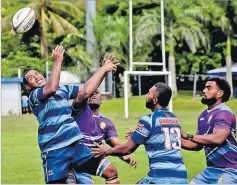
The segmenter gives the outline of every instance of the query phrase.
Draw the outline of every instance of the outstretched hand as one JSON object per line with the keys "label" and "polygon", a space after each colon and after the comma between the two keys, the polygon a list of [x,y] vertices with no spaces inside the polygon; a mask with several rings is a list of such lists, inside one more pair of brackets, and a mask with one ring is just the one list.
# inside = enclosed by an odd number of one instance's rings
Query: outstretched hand
{"label": "outstretched hand", "polygon": [[134,131],[134,130],[130,128],[129,131],[127,131],[125,135],[125,139],[129,140]]}
{"label": "outstretched hand", "polygon": [[105,143],[104,142],[100,145],[94,142],[94,143],[97,147],[98,148],[94,148],[90,149],[93,151],[91,153],[95,154],[94,158],[95,156],[95,158],[100,157],[106,157],[107,156],[106,151],[107,153],[107,149],[108,151],[111,147]]}
{"label": "outstretched hand", "polygon": [[115,56],[112,52],[110,55],[104,57],[102,64],[102,68],[103,66],[106,70],[106,72],[111,72],[111,71],[115,72],[117,70],[117,66],[121,64],[120,63],[118,59],[117,60]]}
{"label": "outstretched hand", "polygon": [[120,159],[129,164],[131,167],[136,168],[138,164],[138,163],[135,158],[130,155],[126,155],[128,156],[124,156],[120,157]]}
{"label": "outstretched hand", "polygon": [[54,62],[58,62],[62,63],[63,61],[64,55],[63,57],[65,50],[62,45],[57,45],[55,49],[53,49],[52,54],[53,60]]}

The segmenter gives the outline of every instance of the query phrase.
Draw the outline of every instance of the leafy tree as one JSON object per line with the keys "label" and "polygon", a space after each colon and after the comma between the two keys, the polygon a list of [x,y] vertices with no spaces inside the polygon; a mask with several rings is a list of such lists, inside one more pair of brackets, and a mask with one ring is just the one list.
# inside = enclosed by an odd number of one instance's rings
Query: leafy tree
{"label": "leafy tree", "polygon": [[24,67],[33,68],[37,69],[42,72],[45,72],[45,60],[41,60],[39,56],[40,56],[40,46],[38,41],[39,41],[39,37],[37,36],[31,38],[30,40],[30,44],[28,45],[24,43],[19,39],[20,35],[16,35],[15,37],[13,37],[6,32],[2,34],[2,55],[1,53],[2,59],[2,76],[17,76],[17,69],[20,67]]}
{"label": "leafy tree", "polygon": [[[172,75],[172,87],[174,95],[177,95],[176,75],[175,52],[175,47],[178,45],[182,45],[184,42],[192,53],[196,53],[197,49],[202,47],[206,49],[210,49],[210,43],[208,31],[204,29],[202,24],[191,17],[185,15],[184,9],[188,8],[189,2],[186,5],[186,1],[171,0],[173,1],[166,1],[165,8],[165,23],[166,39],[168,36],[168,44],[166,47],[169,51],[169,60],[168,58],[169,65],[169,69]],[[136,37],[135,44],[141,47],[144,47],[143,43],[149,43],[151,38],[156,35],[161,34],[160,16],[157,12],[149,13],[144,12],[144,13],[136,27]]]}
{"label": "leafy tree", "polygon": [[[233,89],[232,75],[232,71],[231,69],[232,65],[231,48],[231,43],[233,43],[234,45],[234,37],[235,39],[237,38],[236,34],[235,36],[234,33],[233,28],[234,20],[236,24],[237,22],[237,3],[233,1],[228,1],[228,4],[226,8],[226,13],[221,16],[220,22],[220,26],[223,33],[227,36],[226,47],[226,65],[227,71],[226,76],[229,83],[230,83],[231,89]],[[235,47],[237,41],[235,40]]]}
{"label": "leafy tree", "polygon": [[[67,48],[67,54],[71,57],[72,61],[70,69],[72,71],[74,71],[80,74],[80,79],[82,79],[82,81],[86,81],[87,80],[87,76],[86,74],[90,71],[89,69],[92,61],[92,57],[86,51],[86,40],[84,35],[82,34],[76,33],[72,33],[70,34],[69,34],[65,37],[63,39],[60,43]],[[77,66],[77,68],[74,67]]]}
{"label": "leafy tree", "polygon": [[[76,24],[80,25],[80,22],[82,22],[84,17],[84,12],[79,8],[82,1],[76,1],[78,2],[70,1],[48,0],[39,0],[41,1],[28,0],[27,2],[26,0],[28,6],[33,8],[36,14],[37,18],[37,22],[39,23],[39,27],[38,27],[40,35],[41,51],[41,58],[46,59],[48,58],[48,49],[47,36],[47,32],[53,32],[59,35],[61,35],[69,33],[79,33],[79,32],[78,28],[71,23],[70,24],[70,20],[74,19],[74,23],[76,19]],[[3,24],[7,26],[4,27],[9,28],[11,21],[8,20],[14,15],[12,14],[8,14],[8,16],[4,20]],[[12,6],[13,6],[13,1],[6,1],[7,3],[6,2],[7,9]],[[11,8],[14,9],[16,8]]]}
{"label": "leafy tree", "polygon": [[[2,27],[2,56],[5,60],[3,64],[4,69],[9,70],[13,65],[16,69],[20,66],[27,66],[36,67],[36,63],[41,72],[45,72],[45,63],[46,59],[51,60],[51,54],[48,58],[48,48],[50,52],[54,48],[56,44],[65,44],[65,48],[66,48],[64,65],[63,69],[75,70],[77,65],[77,61],[80,60],[82,64],[82,69],[85,64],[87,69],[90,63],[85,50],[85,44],[82,42],[78,44],[76,37],[80,36],[84,37],[83,34],[85,32],[84,23],[84,13],[85,7],[82,1],[72,1],[46,0],[36,1],[30,0],[22,1],[4,0],[2,7],[3,16]],[[36,23],[31,30],[24,34],[15,34],[11,29],[11,20],[14,13],[21,8],[25,7],[30,6],[35,10],[37,17]],[[14,69],[9,72],[5,71],[1,75],[17,75],[17,69],[14,73]],[[23,60],[19,60],[18,56],[22,56],[26,62],[22,62]],[[42,59],[42,61],[36,60],[37,57]],[[12,55],[11,60],[8,61],[10,55]]]}
{"label": "leafy tree", "polygon": [[103,55],[107,52],[113,52],[118,58],[121,62],[121,66],[125,69],[127,68],[128,54],[129,53],[128,49],[129,37],[128,22],[125,17],[120,17],[112,18],[112,16],[109,16],[105,18],[101,16],[97,16],[95,21],[94,22],[94,29],[96,40],[96,51],[97,57],[98,59],[102,59]]}
{"label": "leafy tree", "polygon": [[[235,1],[219,1],[209,0],[204,2],[199,0],[197,2],[199,6],[196,7],[191,10],[197,9],[194,11],[198,12],[197,17],[201,20],[205,20],[203,21],[207,24],[205,25],[210,25],[213,27],[219,27],[221,30],[226,36],[226,43],[220,43],[216,44],[216,47],[221,47],[226,46],[224,47],[222,52],[226,55],[225,58],[227,70],[227,74],[226,75],[227,79],[230,84],[232,90],[232,74],[231,69],[232,63],[231,50],[231,46],[237,46],[237,35],[234,34],[233,26],[237,23],[237,2]],[[202,11],[206,13],[204,13],[200,12]]]}

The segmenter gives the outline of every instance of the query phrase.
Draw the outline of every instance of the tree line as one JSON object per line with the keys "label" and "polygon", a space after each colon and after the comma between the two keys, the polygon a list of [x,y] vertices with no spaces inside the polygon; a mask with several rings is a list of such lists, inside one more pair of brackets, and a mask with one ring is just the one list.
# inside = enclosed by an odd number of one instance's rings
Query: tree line
{"label": "tree line", "polygon": [[[29,0],[2,0],[2,76],[16,76],[18,67],[28,67],[35,68],[44,73],[45,73],[45,62],[51,60],[50,52],[55,45],[62,44],[67,49],[62,69],[78,72],[84,77],[85,71],[90,71],[90,67],[93,62],[98,62],[102,60],[104,54],[108,52],[114,52],[121,62],[121,66],[115,74],[116,81],[119,81],[119,74],[128,69],[129,61],[129,26],[128,22],[129,8],[129,1],[101,0],[96,0],[96,19],[92,20],[96,40],[94,44],[95,48],[95,52],[93,56],[86,51],[86,25],[85,21],[86,7],[84,0],[70,0],[66,1],[58,0],[41,0],[37,1]],[[226,1],[214,0],[164,0],[166,54],[167,68],[171,71],[173,79],[173,90],[175,95],[177,93],[176,78],[176,74],[184,74],[199,73],[204,74],[211,69],[226,65],[228,68],[227,79],[232,85],[231,65],[233,61],[237,61],[237,1],[225,0]],[[133,61],[139,61],[146,62],[162,60],[161,47],[160,0],[133,0]],[[36,23],[30,31],[24,34],[15,34],[11,29],[11,20],[14,14],[17,10],[26,6],[30,6],[35,10],[37,17]],[[161,70],[161,68],[154,66],[139,66],[136,70]],[[80,68],[78,70],[78,60],[80,64]]]}

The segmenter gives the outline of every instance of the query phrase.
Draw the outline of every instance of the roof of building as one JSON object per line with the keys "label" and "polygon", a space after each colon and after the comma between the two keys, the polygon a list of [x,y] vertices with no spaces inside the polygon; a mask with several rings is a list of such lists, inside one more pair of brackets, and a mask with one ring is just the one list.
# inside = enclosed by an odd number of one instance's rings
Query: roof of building
{"label": "roof of building", "polygon": [[[226,67],[226,66],[223,67],[215,69],[211,70],[210,70],[207,72],[209,76],[210,75],[226,75],[227,68]],[[232,66],[232,75],[237,75],[237,63],[234,63]]]}
{"label": "roof of building", "polygon": [[23,78],[21,77],[22,78],[14,77],[1,77],[1,82],[4,83],[22,83],[23,82]]}

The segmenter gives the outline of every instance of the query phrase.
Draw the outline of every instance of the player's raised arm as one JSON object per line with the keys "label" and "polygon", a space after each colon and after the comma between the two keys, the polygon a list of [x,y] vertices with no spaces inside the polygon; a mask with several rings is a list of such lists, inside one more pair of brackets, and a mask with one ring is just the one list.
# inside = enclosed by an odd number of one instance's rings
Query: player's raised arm
{"label": "player's raised arm", "polygon": [[79,89],[78,96],[75,101],[74,104],[74,108],[79,109],[85,105],[88,99],[95,91],[99,86],[104,78],[105,74],[112,71],[116,71],[118,65],[120,64],[113,54],[110,55],[104,58],[102,67],[100,67],[96,73],[87,81],[83,87]]}
{"label": "player's raised arm", "polygon": [[48,96],[55,93],[59,85],[60,76],[61,70],[61,65],[63,61],[63,57],[65,50],[62,45],[57,45],[55,49],[54,48],[52,52],[53,62],[54,62],[51,74],[48,81],[43,89],[43,94],[44,96]]}

